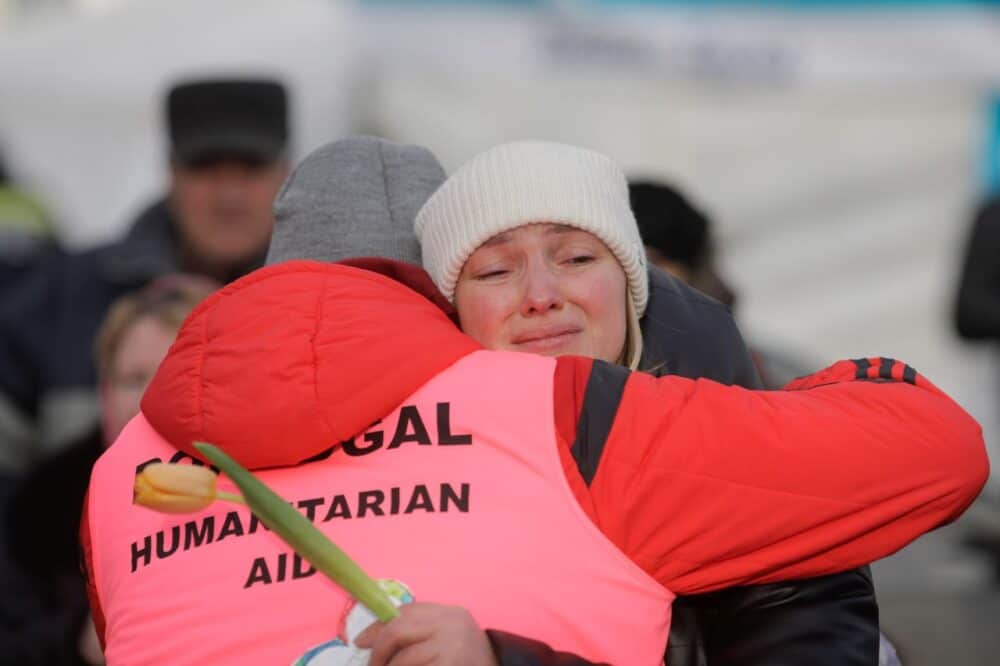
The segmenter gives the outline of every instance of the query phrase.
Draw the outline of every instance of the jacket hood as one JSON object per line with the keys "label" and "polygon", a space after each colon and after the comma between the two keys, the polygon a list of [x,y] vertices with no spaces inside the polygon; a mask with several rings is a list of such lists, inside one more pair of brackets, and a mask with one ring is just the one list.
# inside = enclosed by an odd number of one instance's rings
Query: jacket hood
{"label": "jacket hood", "polygon": [[[250,469],[299,464],[362,432],[390,412],[437,373],[481,346],[460,332],[446,314],[427,297],[389,277],[358,267],[305,261],[292,261],[258,270],[210,296],[190,314],[141,401],[142,411],[152,426],[176,448],[198,457],[193,441],[213,442]],[[406,265],[383,261],[383,272],[408,272]]]}
{"label": "jacket hood", "polygon": [[649,300],[645,314],[640,322],[643,339],[643,348],[640,368],[655,375],[676,374],[694,379],[705,377],[724,384],[738,384],[750,388],[762,388],[762,384],[742,336],[727,306],[698,291],[679,279],[655,267],[649,269]]}

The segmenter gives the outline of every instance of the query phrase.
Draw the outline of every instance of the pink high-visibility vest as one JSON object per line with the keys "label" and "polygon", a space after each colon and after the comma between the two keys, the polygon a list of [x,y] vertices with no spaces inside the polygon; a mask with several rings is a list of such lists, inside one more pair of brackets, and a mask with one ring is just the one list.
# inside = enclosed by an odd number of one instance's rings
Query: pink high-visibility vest
{"label": "pink high-visibility vest", "polygon": [[[577,503],[560,466],[553,415],[553,360],[523,353],[474,352],[438,375],[368,431],[335,449],[327,458],[293,467],[258,471],[260,478],[297,507],[375,578],[394,578],[407,584],[417,600],[468,607],[482,627],[517,633],[593,660],[628,666],[661,664],[668,633],[673,595],[623,554],[591,522]],[[200,513],[168,516],[131,504],[136,467],[154,459],[169,461],[177,452],[139,414],[98,462],[92,475],[88,511],[95,585],[105,619],[108,664],[287,664],[336,635],[348,601],[344,592],[297,557],[242,506],[219,501]]]}

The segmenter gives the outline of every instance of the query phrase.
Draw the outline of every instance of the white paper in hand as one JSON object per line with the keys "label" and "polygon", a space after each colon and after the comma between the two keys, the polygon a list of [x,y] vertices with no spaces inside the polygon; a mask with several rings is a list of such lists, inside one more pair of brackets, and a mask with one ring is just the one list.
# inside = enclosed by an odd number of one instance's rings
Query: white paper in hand
{"label": "white paper in hand", "polygon": [[[352,643],[361,632],[376,621],[376,617],[365,605],[355,602],[349,608],[343,619],[336,638],[311,648],[303,655],[293,662],[291,666],[368,666],[370,650],[355,647]],[[402,583],[392,580],[377,580],[378,584],[386,591],[395,606],[400,606],[414,601],[409,589]]]}

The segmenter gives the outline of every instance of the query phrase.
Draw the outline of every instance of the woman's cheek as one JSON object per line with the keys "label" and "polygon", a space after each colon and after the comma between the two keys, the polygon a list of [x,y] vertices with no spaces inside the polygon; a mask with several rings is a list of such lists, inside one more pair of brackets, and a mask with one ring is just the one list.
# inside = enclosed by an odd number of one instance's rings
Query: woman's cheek
{"label": "woman's cheek", "polygon": [[495,303],[491,303],[490,299],[487,294],[471,293],[466,292],[459,303],[458,310],[461,328],[468,335],[489,349],[495,349],[500,343],[499,337],[502,321]]}
{"label": "woman's cheek", "polygon": [[620,337],[623,343],[627,326],[626,281],[615,275],[609,275],[603,279],[590,282],[581,293],[581,300],[585,303],[584,308],[590,324],[600,331],[601,338],[606,337],[616,340]]}

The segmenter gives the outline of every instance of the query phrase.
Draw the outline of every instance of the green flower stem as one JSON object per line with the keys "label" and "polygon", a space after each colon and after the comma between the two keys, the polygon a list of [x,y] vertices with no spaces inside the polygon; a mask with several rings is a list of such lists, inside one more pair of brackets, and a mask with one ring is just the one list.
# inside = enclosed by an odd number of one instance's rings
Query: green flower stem
{"label": "green flower stem", "polygon": [[386,622],[397,616],[398,612],[385,591],[358,566],[350,557],[335,545],[304,516],[219,448],[211,444],[195,441],[194,446],[208,459],[226,474],[242,492],[246,503],[264,524],[283,539],[299,554],[373,612],[380,621]]}

